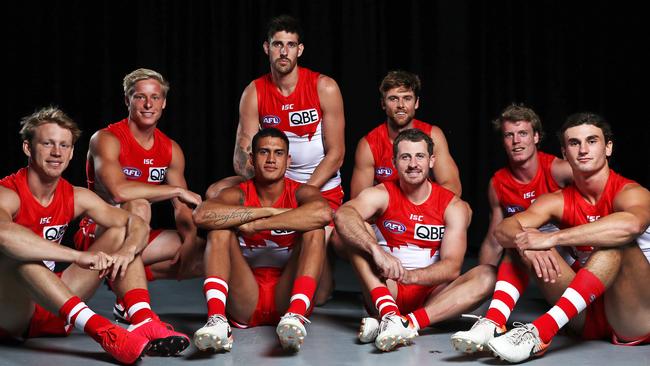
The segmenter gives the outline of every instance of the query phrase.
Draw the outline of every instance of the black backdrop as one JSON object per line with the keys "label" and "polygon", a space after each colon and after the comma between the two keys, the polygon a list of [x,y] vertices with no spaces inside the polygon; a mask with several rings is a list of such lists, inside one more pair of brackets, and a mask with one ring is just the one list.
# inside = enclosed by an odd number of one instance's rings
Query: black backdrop
{"label": "black backdrop", "polygon": [[650,179],[650,159],[645,145],[650,142],[647,109],[648,30],[644,13],[635,2],[505,1],[299,1],[146,1],[54,1],[40,3],[26,1],[2,4],[2,35],[5,133],[1,137],[3,161],[0,177],[26,164],[17,134],[20,118],[45,105],[58,104],[80,124],[85,133],[76,146],[76,155],[65,176],[74,183],[83,186],[85,154],[89,137],[96,130],[127,115],[121,88],[121,77],[138,67],[157,69],[170,80],[172,86],[160,128],[182,145],[187,159],[186,175],[191,189],[201,194],[210,182],[232,174],[232,157],[240,94],[249,81],[268,70],[268,62],[261,49],[265,24],[271,16],[287,12],[303,20],[305,51],[299,63],[331,76],[339,83],[345,103],[347,152],[343,172],[346,190],[350,179],[356,141],[383,119],[376,86],[389,69],[401,68],[419,73],[424,85],[417,117],[439,125],[446,133],[452,154],[460,168],[464,197],[475,209],[470,234],[470,246],[477,248],[487,225],[486,185],[491,174],[505,162],[501,146],[488,122],[509,102],[524,102],[539,112],[548,133],[541,148],[559,155],[559,147],[553,133],[569,113],[588,110],[601,113],[612,123],[616,137],[613,168],[647,186]]}

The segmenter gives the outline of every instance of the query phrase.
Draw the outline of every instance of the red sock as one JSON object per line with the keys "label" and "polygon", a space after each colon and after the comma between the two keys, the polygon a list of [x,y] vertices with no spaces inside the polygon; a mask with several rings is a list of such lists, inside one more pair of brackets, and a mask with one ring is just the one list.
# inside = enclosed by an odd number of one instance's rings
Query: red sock
{"label": "red sock", "polygon": [[407,315],[407,316],[415,327],[417,331],[418,330],[426,327],[430,324],[430,320],[429,317],[424,308],[420,308]]}
{"label": "red sock", "polygon": [[370,294],[375,306],[379,312],[381,318],[388,313],[393,312],[398,315],[401,315],[396,303],[389,290],[386,286],[379,286],[371,290]]}
{"label": "red sock", "polygon": [[548,343],[553,338],[560,328],[567,324],[571,319],[584,309],[605,291],[605,287],[601,280],[588,270],[583,268],[578,271],[575,277],[556,304],[546,313],[537,319],[532,324],[536,327],[543,342]]}
{"label": "red sock", "polygon": [[97,335],[100,329],[111,325],[111,322],[107,319],[95,313],[87,307],[85,303],[81,301],[79,297],[73,296],[65,302],[63,306],[59,310],[59,316],[69,324],[74,324],[75,327],[83,331],[94,339],[95,341],[100,342],[101,338]]}
{"label": "red sock", "polygon": [[314,295],[317,285],[316,280],[309,276],[301,276],[295,279],[290,302],[288,310],[287,308],[287,313],[292,313],[302,315],[304,316],[311,305],[311,301]]}
{"label": "red sock", "polygon": [[126,309],[130,320],[132,324],[137,324],[149,318],[155,318],[155,315],[151,309],[149,292],[146,289],[139,288],[128,291],[125,295],[123,300],[125,308]]}
{"label": "red sock", "polygon": [[205,279],[203,287],[203,291],[206,298],[208,310],[208,317],[215,315],[220,315],[225,316],[226,301],[228,293],[228,285],[225,280],[216,276],[210,276]]}
{"label": "red sock", "polygon": [[511,262],[503,261],[499,267],[493,298],[485,317],[500,326],[504,326],[521,294],[522,294],[529,281],[528,275],[526,271],[517,267]]}

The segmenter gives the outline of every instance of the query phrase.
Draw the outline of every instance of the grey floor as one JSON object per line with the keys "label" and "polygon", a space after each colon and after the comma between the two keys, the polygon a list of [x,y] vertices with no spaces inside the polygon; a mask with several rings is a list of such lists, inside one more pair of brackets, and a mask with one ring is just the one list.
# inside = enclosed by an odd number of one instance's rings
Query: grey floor
{"label": "grey floor", "polygon": [[[278,345],[273,327],[260,327],[246,330],[234,329],[235,342],[232,352],[224,354],[207,354],[199,352],[192,346],[177,358],[144,357],[140,365],[282,365],[348,365],[363,366],[446,364],[453,365],[476,364],[494,365],[502,363],[486,354],[470,357],[457,353],[450,344],[450,335],[456,330],[470,328],[472,320],[458,319],[424,330],[413,345],[388,353],[381,353],[371,344],[357,344],[356,337],[359,320],[365,313],[361,304],[361,296],[349,266],[344,262],[337,270],[337,290],[333,299],[324,306],[316,308],[307,329],[308,334],[302,349],[298,354],[285,354]],[[69,337],[31,339],[21,344],[0,344],[0,366],[11,365],[103,365],[116,363],[97,344],[76,329]],[[570,366],[583,365],[650,365],[650,346],[626,347],[615,346],[605,341],[579,341],[563,335],[558,335],[545,356],[526,363],[532,365]],[[183,281],[155,281],[150,286],[154,309],[166,321],[174,325],[176,329],[190,335],[205,322],[205,302],[201,290],[202,280]],[[547,309],[538,292],[533,288],[520,302],[510,320],[530,321]],[[103,286],[89,303],[94,310],[102,315],[109,316],[114,296]],[[482,314],[484,310],[479,309],[474,313]]]}

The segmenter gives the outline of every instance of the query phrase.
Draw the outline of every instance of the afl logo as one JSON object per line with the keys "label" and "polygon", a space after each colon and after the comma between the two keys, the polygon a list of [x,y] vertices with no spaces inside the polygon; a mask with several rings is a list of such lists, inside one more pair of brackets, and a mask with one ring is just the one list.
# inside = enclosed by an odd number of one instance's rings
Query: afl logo
{"label": "afl logo", "polygon": [[395,221],[389,220],[387,220],[383,222],[383,226],[388,230],[393,233],[397,234],[401,234],[405,232],[406,230],[406,226],[401,223]]}
{"label": "afl logo", "polygon": [[134,167],[123,167],[122,169],[124,174],[129,178],[134,179],[141,177],[142,173],[140,170]]}
{"label": "afl logo", "polygon": [[393,170],[391,168],[387,167],[380,167],[376,169],[376,175],[380,177],[389,177],[393,174]]}
{"label": "afl logo", "polygon": [[280,124],[280,120],[281,121],[279,117],[274,115],[267,115],[262,118],[262,124],[268,127],[276,126],[276,125]]}

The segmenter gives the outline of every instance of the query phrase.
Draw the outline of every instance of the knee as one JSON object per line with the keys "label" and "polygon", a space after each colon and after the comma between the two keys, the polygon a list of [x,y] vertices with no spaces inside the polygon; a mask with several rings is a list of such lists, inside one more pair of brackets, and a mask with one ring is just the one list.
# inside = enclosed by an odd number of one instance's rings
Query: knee
{"label": "knee", "polygon": [[122,208],[138,216],[144,220],[148,225],[151,220],[151,205],[147,200],[143,199],[136,199],[122,204]]}
{"label": "knee", "polygon": [[475,271],[474,280],[477,284],[477,293],[483,297],[487,296],[493,292],[496,281],[496,275],[497,271],[495,267],[491,265],[483,264],[475,267]]}

